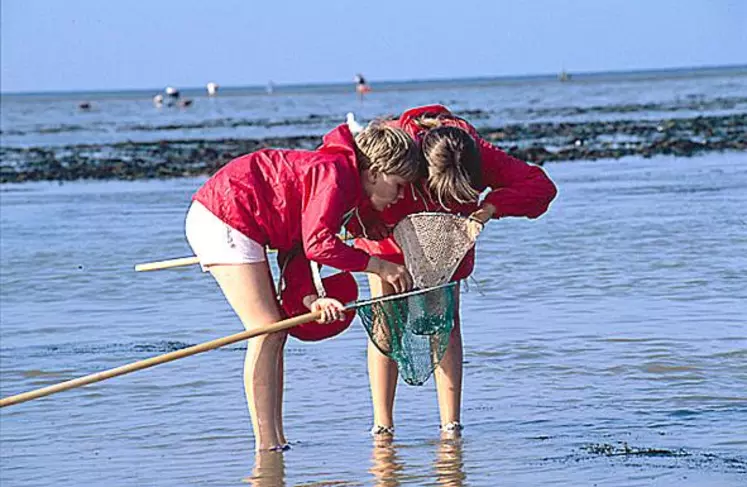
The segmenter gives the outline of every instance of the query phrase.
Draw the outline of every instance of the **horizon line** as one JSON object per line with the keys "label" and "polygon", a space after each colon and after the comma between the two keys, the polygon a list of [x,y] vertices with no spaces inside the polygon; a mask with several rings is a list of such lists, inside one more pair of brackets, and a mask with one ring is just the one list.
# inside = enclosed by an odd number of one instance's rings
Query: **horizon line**
{"label": "horizon line", "polygon": [[[531,73],[507,75],[486,75],[476,76],[420,78],[379,80],[367,84],[372,85],[393,85],[415,83],[435,83],[453,81],[492,81],[503,80],[507,81],[529,79],[535,80],[556,79],[561,75],[566,75],[583,78],[603,76],[667,73],[677,73],[719,71],[726,71],[731,70],[747,72],[747,64],[726,64],[720,65],[680,66],[660,68],[648,68],[624,70],[582,71],[563,70],[552,73]],[[5,96],[53,95],[96,94],[113,94],[125,92],[150,92],[161,93],[165,87],[157,88],[142,88],[81,89],[65,90],[29,91],[0,91],[0,95]],[[335,87],[353,85],[354,81],[330,81],[279,83],[269,80],[264,84],[232,85],[221,86],[219,82],[220,90],[234,90],[251,89],[264,90],[270,85],[275,89],[284,90],[290,88],[319,87]],[[202,86],[191,86],[177,88],[182,91],[199,91],[205,89],[207,82]]]}

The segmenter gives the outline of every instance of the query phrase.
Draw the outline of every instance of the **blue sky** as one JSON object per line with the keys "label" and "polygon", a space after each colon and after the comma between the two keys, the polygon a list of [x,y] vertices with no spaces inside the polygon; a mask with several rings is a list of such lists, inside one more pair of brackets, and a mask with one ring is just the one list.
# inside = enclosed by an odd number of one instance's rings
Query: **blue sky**
{"label": "blue sky", "polygon": [[100,89],[104,90],[201,86],[212,80],[224,86],[264,85],[269,79],[277,83],[350,82],[356,72],[363,72],[370,81],[557,73],[564,68],[570,72],[642,69],[747,63],[747,0],[426,0],[339,0],[258,1],[254,0],[127,0],[2,0],[0,22],[0,89],[4,92]]}

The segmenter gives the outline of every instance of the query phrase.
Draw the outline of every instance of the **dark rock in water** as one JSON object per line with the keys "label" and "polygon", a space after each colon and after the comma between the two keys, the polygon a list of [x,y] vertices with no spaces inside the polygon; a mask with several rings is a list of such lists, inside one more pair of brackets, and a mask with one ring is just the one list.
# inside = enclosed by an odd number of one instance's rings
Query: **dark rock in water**
{"label": "dark rock in water", "polygon": [[522,149],[515,147],[510,148],[507,152],[514,157],[529,162],[541,165],[547,160],[552,160],[553,154],[542,146],[533,146],[528,148]]}
{"label": "dark rock in water", "polygon": [[479,109],[472,109],[468,110],[457,111],[455,114],[463,118],[467,119],[471,121],[488,118],[491,115],[487,111]]}
{"label": "dark rock in water", "polygon": [[[538,164],[556,161],[615,159],[628,156],[672,155],[678,157],[688,157],[706,152],[747,150],[747,112],[726,115],[658,120],[624,120],[573,122],[542,122],[478,128],[483,137],[517,158]],[[0,183],[47,180],[64,181],[79,179],[119,179],[172,178],[212,174],[233,158],[266,147],[275,147],[309,150],[321,145],[321,135],[305,135],[259,139],[173,140],[140,143],[128,142],[92,145],[85,144],[53,147],[0,147]],[[280,125],[333,125],[330,121],[314,114],[291,121],[204,121],[187,128],[210,128],[211,124],[222,127],[234,124],[255,124],[270,127]],[[79,131],[81,127],[67,126],[48,129],[52,131]],[[154,126],[143,126],[142,130],[155,130]],[[183,130],[185,125],[177,125],[172,130]],[[161,126],[156,130],[168,130],[172,128]]]}

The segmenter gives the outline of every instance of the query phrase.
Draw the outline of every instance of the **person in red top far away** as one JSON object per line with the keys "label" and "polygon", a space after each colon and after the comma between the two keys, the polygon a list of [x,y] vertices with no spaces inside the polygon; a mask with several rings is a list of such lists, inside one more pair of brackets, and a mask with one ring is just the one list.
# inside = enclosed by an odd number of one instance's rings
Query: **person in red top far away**
{"label": "person in red top far away", "polygon": [[365,94],[370,92],[371,90],[370,86],[367,83],[365,79],[361,73],[357,73],[354,78],[356,85],[356,92],[361,99]]}
{"label": "person in red top far away", "polygon": [[[326,135],[321,146],[314,151],[265,149],[234,159],[212,176],[195,194],[186,218],[186,235],[204,270],[211,273],[246,329],[260,329],[283,318],[266,257],[266,248],[277,248],[282,277],[309,310],[323,311],[322,323],[342,318],[343,305],[338,300],[317,296],[309,261],[351,272],[369,272],[398,292],[411,289],[411,277],[403,265],[387,261],[346,245],[336,236],[343,225],[354,235],[365,235],[366,229],[357,213],[360,206],[381,210],[403,197],[405,185],[419,176],[419,152],[412,139],[400,129],[379,124],[371,124],[354,137],[344,123]],[[282,421],[283,375],[283,350],[288,334],[279,332],[248,340],[244,372],[244,385],[258,451],[288,449]]]}
{"label": "person in red top far away", "polygon": [[[425,211],[447,212],[472,217],[478,227],[493,219],[508,217],[536,218],[545,213],[557,192],[556,187],[541,168],[513,158],[481,138],[474,127],[464,120],[455,116],[444,106],[433,105],[412,109],[404,113],[399,119],[387,122],[392,126],[404,129],[419,145],[425,160],[427,178],[406,188],[403,198],[383,211],[379,217],[390,228],[409,214]],[[462,429],[460,414],[462,385],[462,345],[459,303],[457,298],[454,326],[446,353],[434,373],[436,382],[442,432],[458,432]],[[373,435],[392,435],[394,430],[393,410],[397,383],[396,363],[381,353],[369,339],[368,348],[368,364],[374,414]],[[355,246],[381,258],[402,263],[403,255],[391,236],[377,241],[362,238],[356,240]],[[375,275],[369,275],[372,297],[394,293],[396,289]],[[474,268],[474,248],[464,259],[451,280],[458,281],[467,278]],[[479,197],[486,189],[490,190],[480,202]]]}

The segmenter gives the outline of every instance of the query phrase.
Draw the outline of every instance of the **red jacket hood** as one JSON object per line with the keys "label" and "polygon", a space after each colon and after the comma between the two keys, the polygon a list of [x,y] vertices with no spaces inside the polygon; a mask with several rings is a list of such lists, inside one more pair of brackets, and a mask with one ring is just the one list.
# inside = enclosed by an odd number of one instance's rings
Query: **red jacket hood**
{"label": "red jacket hood", "polygon": [[428,105],[411,109],[403,113],[398,121],[402,127],[406,127],[416,119],[425,114],[439,115],[444,114],[451,115],[451,112],[445,106],[437,104],[432,105]]}
{"label": "red jacket hood", "polygon": [[[317,150],[321,153],[342,155],[360,174],[360,170],[357,157],[355,139],[348,125],[345,123],[338,126],[323,136],[323,140],[322,144]],[[360,196],[357,200],[356,206],[365,207],[370,206],[370,201],[365,192],[360,181],[360,178],[356,178],[353,183],[355,187],[355,192]]]}
{"label": "red jacket hood", "polygon": [[354,162],[357,168],[357,161],[355,147],[356,147],[354,137],[347,124],[341,124],[331,131],[324,135],[322,144],[318,149],[320,152],[341,154],[350,160]]}

